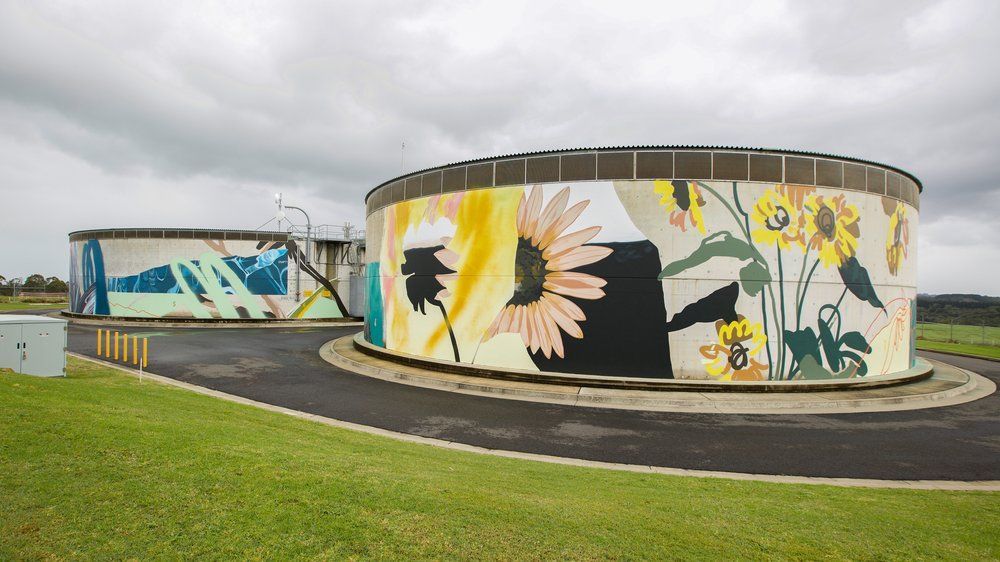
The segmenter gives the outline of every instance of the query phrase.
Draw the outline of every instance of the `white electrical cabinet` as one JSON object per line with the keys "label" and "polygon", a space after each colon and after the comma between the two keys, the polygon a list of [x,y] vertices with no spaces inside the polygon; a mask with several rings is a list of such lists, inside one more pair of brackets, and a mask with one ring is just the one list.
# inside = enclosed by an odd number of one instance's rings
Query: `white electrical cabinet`
{"label": "white electrical cabinet", "polygon": [[44,316],[18,315],[0,315],[0,368],[7,368],[19,373],[46,377],[65,376],[68,321]]}

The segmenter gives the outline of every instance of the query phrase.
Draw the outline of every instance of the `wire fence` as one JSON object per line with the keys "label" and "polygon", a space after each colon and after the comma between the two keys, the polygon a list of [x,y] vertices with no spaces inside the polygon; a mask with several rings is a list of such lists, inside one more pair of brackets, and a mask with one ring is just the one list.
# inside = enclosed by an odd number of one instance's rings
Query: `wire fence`
{"label": "wire fence", "polygon": [[916,333],[917,339],[953,343],[961,343],[977,345],[1000,346],[1000,327],[989,326],[984,323],[979,325],[961,324],[954,320],[944,322],[935,322],[917,321]]}

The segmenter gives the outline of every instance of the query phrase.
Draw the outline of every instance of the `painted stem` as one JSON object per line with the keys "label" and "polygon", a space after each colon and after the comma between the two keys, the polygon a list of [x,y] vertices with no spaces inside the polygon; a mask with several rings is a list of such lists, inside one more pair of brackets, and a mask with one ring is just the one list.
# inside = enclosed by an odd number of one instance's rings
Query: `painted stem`
{"label": "painted stem", "polygon": [[[767,313],[767,299],[765,294],[761,292],[761,309],[766,342],[765,347],[768,359],[768,379],[773,381],[774,375],[774,369],[768,318]],[[753,247],[749,237],[749,218],[747,214],[743,209],[740,202],[737,185],[737,182],[733,182],[732,186],[733,192],[733,200],[739,213],[743,218],[743,228],[741,229],[748,244],[752,249]],[[774,310],[775,302],[773,290],[769,281],[768,286],[768,291],[771,297],[772,317],[772,321],[779,332],[779,349],[784,349],[781,347],[783,336],[782,331],[784,327],[777,327],[777,315]],[[714,194],[717,199],[722,200],[719,194],[707,186],[703,186]],[[765,260],[764,267],[769,271],[769,267]],[[736,222],[740,223],[738,217]]]}
{"label": "painted stem", "polygon": [[[777,311],[776,306],[777,299],[775,299],[773,289],[770,283],[767,284],[767,289],[770,296],[771,305],[773,321],[777,326],[778,319],[778,315]],[[783,346],[783,332],[779,328],[779,345]],[[766,324],[766,316],[765,318],[765,326]],[[780,373],[779,371],[779,381],[780,379]],[[767,336],[766,331],[764,336]],[[768,340],[768,345],[770,342]],[[770,354],[769,359],[770,361]]]}
{"label": "painted stem", "polygon": [[[800,293],[802,288],[802,284],[808,260],[808,249],[803,256],[802,261],[802,266],[797,281],[795,304],[795,309],[798,309],[800,301]],[[798,318],[796,321],[796,330],[800,330],[800,324]]]}
{"label": "painted stem", "polygon": [[445,308],[443,303],[439,302],[436,304],[440,309],[450,337],[451,343],[453,349],[454,359],[456,362],[460,362],[459,349],[458,351],[457,341]]}
{"label": "painted stem", "polygon": [[784,342],[784,332],[786,324],[785,306],[784,283],[782,256],[780,245],[777,249],[777,258],[779,279],[780,311],[781,325],[780,338],[779,369],[779,373],[783,374],[784,370],[786,353]]}
{"label": "painted stem", "polygon": [[[829,327],[834,315],[839,315],[839,307],[845,297],[848,290],[846,285],[836,303],[831,310],[830,317],[825,321]],[[837,337],[839,338],[840,334],[838,325],[838,330]]]}
{"label": "painted stem", "polygon": [[[736,212],[730,204],[715,190],[711,187],[698,181],[698,185],[713,195],[729,212],[733,217],[736,222],[738,227],[749,245],[750,241],[748,230],[745,228]],[[767,267],[765,262],[765,267]]]}
{"label": "painted stem", "polygon": [[817,257],[806,278],[805,284],[804,284],[800,299],[797,305],[796,323],[797,327],[800,326],[802,307],[811,278],[814,273],[819,262],[819,258]]}
{"label": "painted stem", "polygon": [[765,338],[767,339],[765,347],[768,359],[768,380],[773,380],[774,375],[773,372],[773,360],[771,350],[771,344],[770,339],[768,336],[768,326],[766,310],[766,294],[762,292],[761,295],[761,308],[762,318],[764,318],[764,322]]}

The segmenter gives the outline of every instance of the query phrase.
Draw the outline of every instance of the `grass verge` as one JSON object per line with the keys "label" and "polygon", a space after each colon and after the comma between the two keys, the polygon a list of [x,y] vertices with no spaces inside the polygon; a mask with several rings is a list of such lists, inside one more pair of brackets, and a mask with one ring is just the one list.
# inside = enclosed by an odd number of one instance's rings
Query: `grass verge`
{"label": "grass verge", "polygon": [[956,353],[981,357],[991,359],[1000,359],[1000,347],[995,346],[945,342],[917,339],[916,346],[918,350],[936,351]]}
{"label": "grass verge", "polygon": [[26,301],[19,298],[5,297],[0,297],[0,312],[42,310],[46,309],[65,308],[68,306],[68,302],[63,300],[39,298],[29,297]]}
{"label": "grass verge", "polygon": [[47,558],[278,558],[301,557],[478,558],[680,558],[995,559],[1000,557],[1000,493],[862,489],[689,478],[580,468],[451,451],[330,427],[128,377],[114,370],[70,358],[68,379],[42,379],[4,373],[0,379],[0,559]]}

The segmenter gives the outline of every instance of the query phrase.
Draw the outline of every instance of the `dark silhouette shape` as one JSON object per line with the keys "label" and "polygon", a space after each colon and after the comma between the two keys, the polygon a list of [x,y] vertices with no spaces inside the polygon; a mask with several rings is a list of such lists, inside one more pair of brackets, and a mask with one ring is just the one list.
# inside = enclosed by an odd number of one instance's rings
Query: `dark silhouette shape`
{"label": "dark silhouette shape", "polygon": [[435,276],[455,272],[446,266],[434,255],[443,248],[442,244],[435,247],[423,248],[412,248],[404,251],[404,261],[401,265],[401,273],[406,276],[405,289],[414,310],[426,315],[425,304],[430,304],[439,308],[441,312],[450,337],[455,361],[460,361],[460,357],[456,339],[445,306],[438,298],[438,294],[445,289]]}
{"label": "dark silhouette shape", "polygon": [[734,282],[713,292],[694,303],[688,305],[673,317],[666,325],[667,332],[678,331],[689,327],[696,323],[714,322],[721,319],[728,323],[738,320],[735,306],[739,293],[739,282]]}

